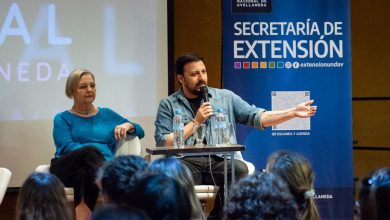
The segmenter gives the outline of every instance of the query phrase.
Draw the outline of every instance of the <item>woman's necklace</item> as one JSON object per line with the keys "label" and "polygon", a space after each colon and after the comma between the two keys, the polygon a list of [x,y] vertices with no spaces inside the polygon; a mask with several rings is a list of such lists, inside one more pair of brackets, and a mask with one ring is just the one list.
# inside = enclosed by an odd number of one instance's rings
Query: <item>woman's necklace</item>
{"label": "woman's necklace", "polygon": [[93,105],[88,109],[84,111],[81,111],[77,110],[75,106],[73,104],[72,109],[72,110],[76,112],[77,113],[84,115],[87,115],[91,113],[92,111],[93,113],[94,107]]}

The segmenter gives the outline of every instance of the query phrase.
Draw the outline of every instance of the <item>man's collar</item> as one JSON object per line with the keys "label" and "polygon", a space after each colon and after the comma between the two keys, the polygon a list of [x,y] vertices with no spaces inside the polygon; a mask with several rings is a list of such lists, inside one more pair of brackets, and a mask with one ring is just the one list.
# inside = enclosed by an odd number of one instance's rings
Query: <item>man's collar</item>
{"label": "man's collar", "polygon": [[[177,91],[178,93],[180,98],[184,100],[185,99],[187,99],[185,95],[182,87]],[[212,94],[210,92],[211,88],[212,89],[214,88],[208,87],[209,88],[208,93],[208,97],[211,98],[212,98]]]}

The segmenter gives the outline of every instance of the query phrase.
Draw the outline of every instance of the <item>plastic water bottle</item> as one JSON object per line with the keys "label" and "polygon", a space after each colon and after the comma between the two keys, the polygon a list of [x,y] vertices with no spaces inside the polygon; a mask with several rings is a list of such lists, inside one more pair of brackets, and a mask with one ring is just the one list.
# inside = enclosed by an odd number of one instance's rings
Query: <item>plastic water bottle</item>
{"label": "plastic water bottle", "polygon": [[224,113],[222,108],[217,108],[215,118],[215,142],[216,146],[223,146],[225,143],[225,137],[226,121]]}
{"label": "plastic water bottle", "polygon": [[173,118],[173,122],[174,140],[174,147],[177,148],[184,148],[184,125],[181,114],[181,110],[179,109],[175,109],[175,114]]}

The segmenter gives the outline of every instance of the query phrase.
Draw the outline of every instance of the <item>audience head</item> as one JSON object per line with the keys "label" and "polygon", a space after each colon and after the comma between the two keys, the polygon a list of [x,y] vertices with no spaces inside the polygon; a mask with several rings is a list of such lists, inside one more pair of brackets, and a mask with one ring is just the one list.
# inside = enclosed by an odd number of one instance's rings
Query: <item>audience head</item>
{"label": "audience head", "polygon": [[294,200],[289,192],[288,186],[277,176],[271,173],[262,172],[245,177],[239,181],[236,185],[233,186],[225,209],[225,219],[230,220],[236,219],[247,220],[257,219],[261,220],[272,219],[281,219],[286,220],[293,219],[297,219],[297,212],[295,206]]}
{"label": "audience head", "polygon": [[91,220],[149,220],[150,218],[142,211],[138,209],[134,208],[130,206],[121,206],[113,204],[109,204],[109,205],[104,206],[94,212],[91,218]]}
{"label": "audience head", "polygon": [[68,98],[73,98],[77,89],[77,87],[82,76],[87,75],[91,75],[94,81],[94,76],[92,72],[88,70],[84,69],[78,69],[80,68],[73,70],[70,74],[67,79],[65,92]]}
{"label": "audience head", "polygon": [[144,176],[138,180],[132,191],[131,195],[128,198],[128,204],[138,208],[149,214],[149,217],[153,220],[186,220],[191,218],[191,208],[187,192],[179,184],[175,179],[161,174],[151,174]]}
{"label": "audience head", "polygon": [[361,185],[359,196],[360,212],[361,220],[381,220],[390,219],[390,167],[386,167],[375,171],[369,176],[362,180]]}
{"label": "audience head", "polygon": [[198,54],[192,53],[188,53],[183,55],[178,58],[177,59],[175,63],[175,70],[176,74],[181,75],[183,75],[184,71],[184,66],[188,63],[200,61],[203,61],[203,57],[199,56]]}
{"label": "audience head", "polygon": [[178,159],[170,157],[170,158],[157,159],[150,164],[149,168],[152,173],[160,174],[164,174],[176,180],[181,186],[188,194],[190,202],[192,209],[192,215],[193,219],[200,219],[204,216],[200,202],[196,195],[194,187],[194,183],[192,175],[190,170],[182,163]]}
{"label": "audience head", "polygon": [[318,209],[316,203],[314,199],[315,193],[313,188],[314,186],[314,174],[310,162],[302,155],[298,153],[286,151],[277,151],[269,156],[267,166],[267,170],[271,172],[280,176],[289,186],[290,191],[294,198],[299,210],[301,215],[301,219],[306,220],[315,220],[320,219]]}
{"label": "audience head", "polygon": [[16,219],[20,220],[35,219],[44,219],[65,220],[72,219],[71,212],[66,197],[63,184],[57,177],[49,173],[32,173],[24,182],[20,190],[18,198]]}
{"label": "audience head", "polygon": [[126,204],[127,198],[132,188],[135,183],[133,176],[138,172],[143,170],[147,168],[147,163],[142,157],[134,155],[128,155],[124,156],[118,156],[113,160],[106,163],[101,169],[98,174],[97,184],[100,185],[105,201],[106,201],[118,204]]}

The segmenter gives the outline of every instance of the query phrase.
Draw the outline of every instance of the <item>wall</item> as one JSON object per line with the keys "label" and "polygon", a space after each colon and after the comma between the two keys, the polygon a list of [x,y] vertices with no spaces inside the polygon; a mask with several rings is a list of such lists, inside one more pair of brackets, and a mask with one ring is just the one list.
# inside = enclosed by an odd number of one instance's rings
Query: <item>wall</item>
{"label": "wall", "polygon": [[[174,0],[174,53],[175,59],[182,54],[189,52],[195,52],[205,57],[205,62],[208,73],[208,81],[210,86],[220,88],[221,86],[221,68],[222,44],[221,39],[222,37],[221,2],[217,0]],[[179,89],[179,85],[175,79],[175,87]]]}
{"label": "wall", "polygon": [[385,0],[377,0],[366,2],[355,0],[351,0],[351,18],[352,22],[351,26],[352,40],[352,75],[353,103],[354,166],[355,176],[360,178],[367,175],[371,171],[380,167],[390,166],[390,120],[388,115],[390,111],[390,73],[389,59],[390,53],[390,31],[388,27],[390,20],[390,2]]}

